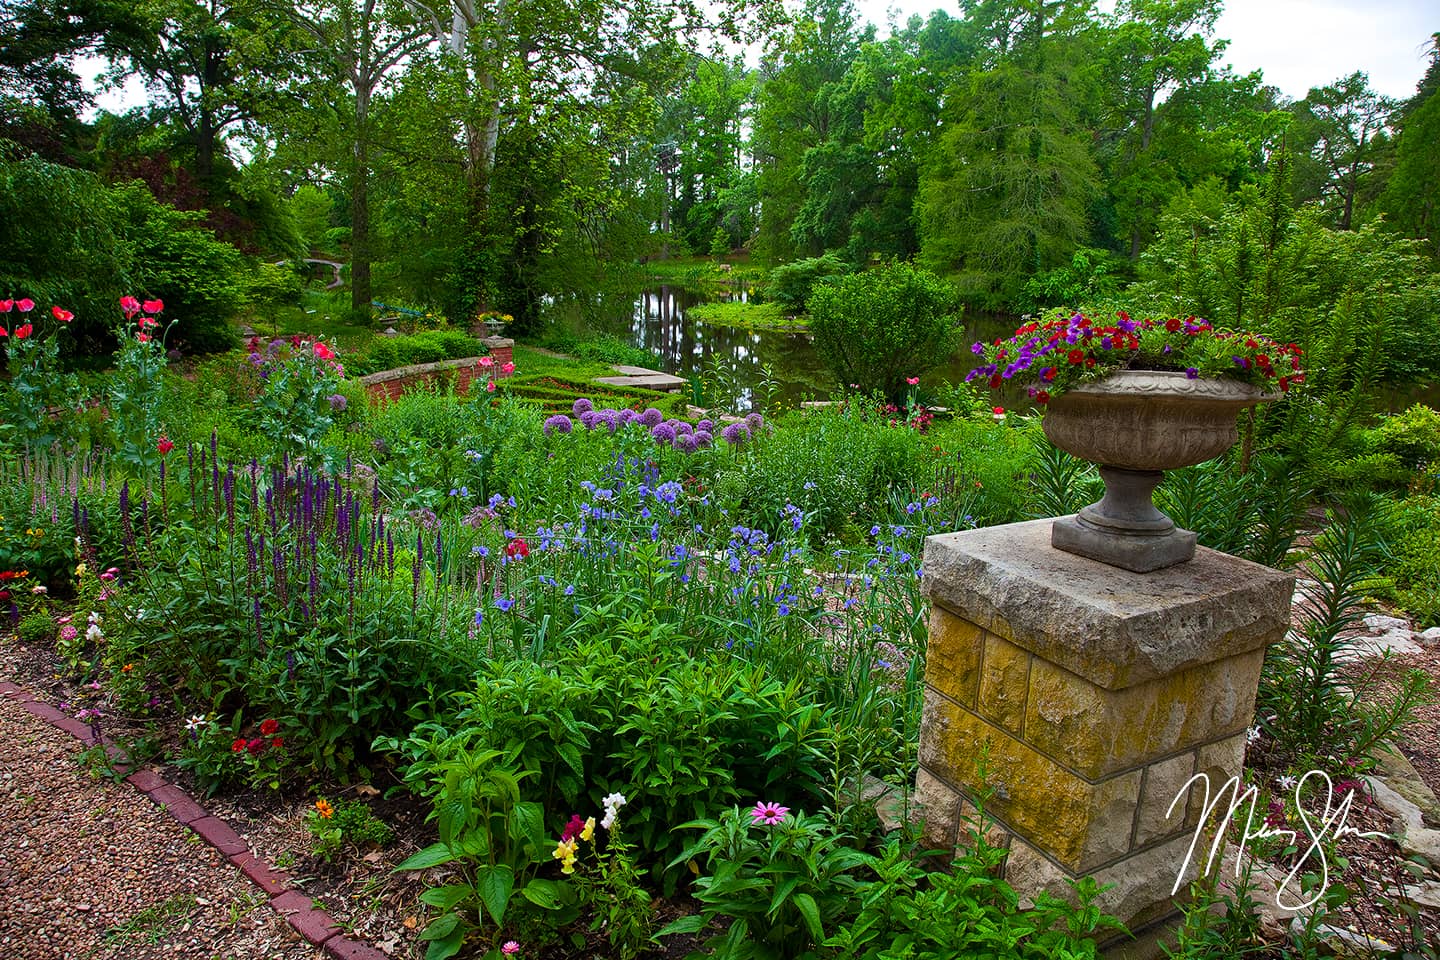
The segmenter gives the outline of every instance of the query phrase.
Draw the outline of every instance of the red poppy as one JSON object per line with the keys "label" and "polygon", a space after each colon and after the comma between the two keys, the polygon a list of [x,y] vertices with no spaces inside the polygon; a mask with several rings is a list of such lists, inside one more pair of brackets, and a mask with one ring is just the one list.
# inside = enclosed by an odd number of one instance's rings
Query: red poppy
{"label": "red poppy", "polygon": [[128,295],[120,298],[119,304],[122,311],[128,319],[141,310],[141,304],[135,297]]}
{"label": "red poppy", "polygon": [[14,305],[14,299],[6,299],[4,300],[0,300],[0,313],[7,313],[11,311]]}
{"label": "red poppy", "polygon": [[142,307],[145,312],[151,314],[156,314],[162,312],[164,308],[163,300],[158,299],[144,301]]}
{"label": "red poppy", "polygon": [[272,736],[279,730],[279,724],[277,720],[270,718],[262,722],[260,726],[260,733],[265,736]]}
{"label": "red poppy", "polygon": [[506,545],[504,552],[506,557],[512,559],[529,557],[530,549],[524,538],[516,538]]}
{"label": "red poppy", "polygon": [[33,325],[28,323],[27,323],[17,328],[14,332],[14,337],[17,339],[25,339],[29,337],[33,331]]}
{"label": "red poppy", "polygon": [[22,312],[29,312],[34,309],[34,301],[28,298],[21,298],[15,302],[15,307]]}
{"label": "red poppy", "polygon": [[150,334],[144,333],[139,333],[136,338],[138,342],[143,343],[148,343],[152,338]]}
{"label": "red poppy", "polygon": [[52,314],[60,323],[69,323],[74,317],[73,313],[58,306],[52,306]]}
{"label": "red poppy", "polygon": [[9,335],[7,330],[0,326],[0,337],[5,337]]}

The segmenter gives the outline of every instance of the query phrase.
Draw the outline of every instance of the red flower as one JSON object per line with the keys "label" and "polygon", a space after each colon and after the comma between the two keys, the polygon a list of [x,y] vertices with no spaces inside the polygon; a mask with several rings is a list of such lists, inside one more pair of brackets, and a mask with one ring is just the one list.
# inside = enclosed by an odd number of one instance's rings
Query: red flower
{"label": "red flower", "polygon": [[142,305],[144,312],[151,314],[156,314],[162,312],[164,308],[163,300],[158,299],[144,301]]}
{"label": "red flower", "polygon": [[157,321],[150,317],[143,317],[138,321],[137,325],[140,329],[151,328],[159,326]]}
{"label": "red flower", "polygon": [[1069,352],[1067,356],[1068,362],[1073,365],[1083,362],[1084,358],[1084,352],[1078,349],[1074,349]]}
{"label": "red flower", "polygon": [[1041,390],[1036,393],[1036,398],[1039,403],[1043,405],[1048,404],[1050,397],[1049,391]]}
{"label": "red flower", "polygon": [[247,741],[243,737],[235,739],[232,743],[231,751],[237,753],[245,751],[247,745]]}
{"label": "red flower", "polygon": [[52,306],[52,314],[60,323],[69,323],[74,317],[73,313],[58,306]]}
{"label": "red flower", "polygon": [[34,301],[28,298],[21,298],[15,302],[15,307],[22,312],[29,312],[34,309]]}
{"label": "red flower", "polygon": [[0,337],[5,337],[9,335],[7,330],[0,326]]}
{"label": "red flower", "polygon": [[14,337],[17,339],[25,339],[29,337],[33,331],[33,325],[28,323],[27,323],[17,328],[14,332]]}
{"label": "red flower", "polygon": [[279,724],[277,720],[270,718],[262,722],[260,726],[260,733],[265,736],[273,736],[279,730]]}
{"label": "red flower", "polygon": [[1182,321],[1178,318],[1171,318],[1165,322],[1165,329],[1169,332],[1176,332],[1180,330],[1183,325]]}
{"label": "red flower", "polygon": [[137,341],[141,343],[148,343],[152,338],[150,334],[144,333],[138,333],[137,336]]}
{"label": "red flower", "polygon": [[173,450],[174,446],[173,442],[163,435],[162,435],[157,444],[157,449],[163,457]]}
{"label": "red flower", "polygon": [[561,837],[562,842],[571,840],[574,837],[579,835],[584,828],[585,822],[578,814],[574,814],[562,832]]}
{"label": "red flower", "polygon": [[316,358],[328,360],[334,359],[335,355],[331,349],[323,342],[317,341],[313,346],[313,353]]}
{"label": "red flower", "polygon": [[122,311],[128,319],[141,310],[141,304],[134,296],[127,295],[120,298],[119,304]]}
{"label": "red flower", "polygon": [[264,752],[268,745],[267,741],[261,738],[254,738],[245,745],[245,748],[251,755],[256,756]]}
{"label": "red flower", "polygon": [[530,554],[530,549],[524,538],[516,538],[508,543],[504,549],[505,556],[510,559],[525,558]]}
{"label": "red flower", "polygon": [[990,385],[991,389],[998,389],[1001,385],[1003,381],[1003,377],[999,374],[994,374],[990,380]]}
{"label": "red flower", "polygon": [[284,739],[283,737],[275,736],[271,742],[271,747],[275,749],[279,749],[283,747]]}
{"label": "red flower", "polygon": [[1005,415],[1005,408],[1002,406],[996,406],[992,408],[992,413],[995,415]]}
{"label": "red flower", "polygon": [[4,300],[0,300],[0,313],[7,313],[11,311],[14,305],[14,299],[6,299]]}

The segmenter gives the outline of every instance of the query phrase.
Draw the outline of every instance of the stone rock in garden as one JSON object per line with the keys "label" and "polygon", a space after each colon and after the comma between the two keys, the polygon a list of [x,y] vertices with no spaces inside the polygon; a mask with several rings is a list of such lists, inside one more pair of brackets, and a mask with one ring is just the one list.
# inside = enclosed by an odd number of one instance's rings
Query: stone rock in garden
{"label": "stone rock in garden", "polygon": [[1391,744],[1382,743],[1376,757],[1378,763],[1376,774],[1384,780],[1385,784],[1406,800],[1419,808],[1424,826],[1434,829],[1440,829],[1440,801],[1430,789],[1406,756]]}
{"label": "stone rock in garden", "polygon": [[1432,627],[1416,635],[1416,639],[1422,644],[1428,646],[1435,646],[1440,645],[1440,626]]}
{"label": "stone rock in garden", "polygon": [[1436,910],[1440,910],[1440,882],[1429,880],[1425,880],[1418,883],[1407,884],[1402,887],[1391,888],[1389,892],[1399,899],[1403,899],[1420,907]]}
{"label": "stone rock in garden", "polygon": [[1425,826],[1423,813],[1419,806],[1402,796],[1382,779],[1369,777],[1371,792],[1376,804],[1392,816],[1392,823],[1389,831],[1401,848],[1402,855],[1408,857],[1422,856],[1429,865],[1428,872],[1440,877],[1440,830],[1430,829]]}
{"label": "stone rock in garden", "polygon": [[239,332],[241,337],[246,338],[256,337],[258,334],[256,330],[247,324],[242,324]]}
{"label": "stone rock in garden", "polygon": [[[1384,940],[1326,924],[1319,924],[1313,932],[1316,942],[1315,946],[1319,955],[1346,958],[1370,958],[1382,953],[1388,953],[1396,949]],[[1290,935],[1297,947],[1304,942],[1306,921],[1304,917],[1298,916],[1291,922]]]}

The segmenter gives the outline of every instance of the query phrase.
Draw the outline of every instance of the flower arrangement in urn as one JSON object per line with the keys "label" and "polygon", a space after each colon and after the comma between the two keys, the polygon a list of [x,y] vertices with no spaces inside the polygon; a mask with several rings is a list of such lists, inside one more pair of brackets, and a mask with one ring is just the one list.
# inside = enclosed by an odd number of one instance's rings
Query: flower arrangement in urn
{"label": "flower arrangement in urn", "polygon": [[1219,329],[1197,317],[1133,320],[1122,310],[1111,324],[1098,323],[1080,313],[1061,313],[1048,320],[1025,323],[1009,339],[998,338],[988,345],[977,342],[970,349],[984,361],[967,376],[967,382],[984,377],[993,390],[1021,377],[1033,399],[1043,406],[1078,383],[1098,381],[1122,370],[1143,370],[1181,373],[1189,380],[1205,378],[1229,379],[1283,392],[1304,381],[1300,347],[1253,333]]}
{"label": "flower arrangement in urn", "polygon": [[968,379],[986,378],[993,389],[1022,376],[1030,395],[1046,409],[1043,431],[1058,448],[1099,465],[1106,495],[1072,516],[1057,518],[1052,527],[1053,547],[1136,572],[1151,572],[1193,559],[1197,535],[1179,528],[1153,505],[1151,495],[1165,472],[1219,457],[1237,441],[1236,415],[1261,402],[1274,400],[1305,379],[1299,347],[1252,333],[1223,330],[1195,317],[1135,321],[1121,311],[1113,324],[1099,324],[1080,313],[1022,325],[1013,337],[971,347],[984,361]]}

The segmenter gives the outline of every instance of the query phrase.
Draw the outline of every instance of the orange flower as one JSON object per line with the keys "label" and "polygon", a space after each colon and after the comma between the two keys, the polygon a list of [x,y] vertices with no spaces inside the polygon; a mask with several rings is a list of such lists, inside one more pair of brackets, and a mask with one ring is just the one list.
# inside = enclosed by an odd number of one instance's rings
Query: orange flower
{"label": "orange flower", "polygon": [[315,806],[321,818],[328,819],[332,817],[333,813],[333,806],[326,800],[323,797],[315,802]]}
{"label": "orange flower", "polygon": [[130,673],[133,669],[133,664],[126,663],[122,668],[122,673]]}

